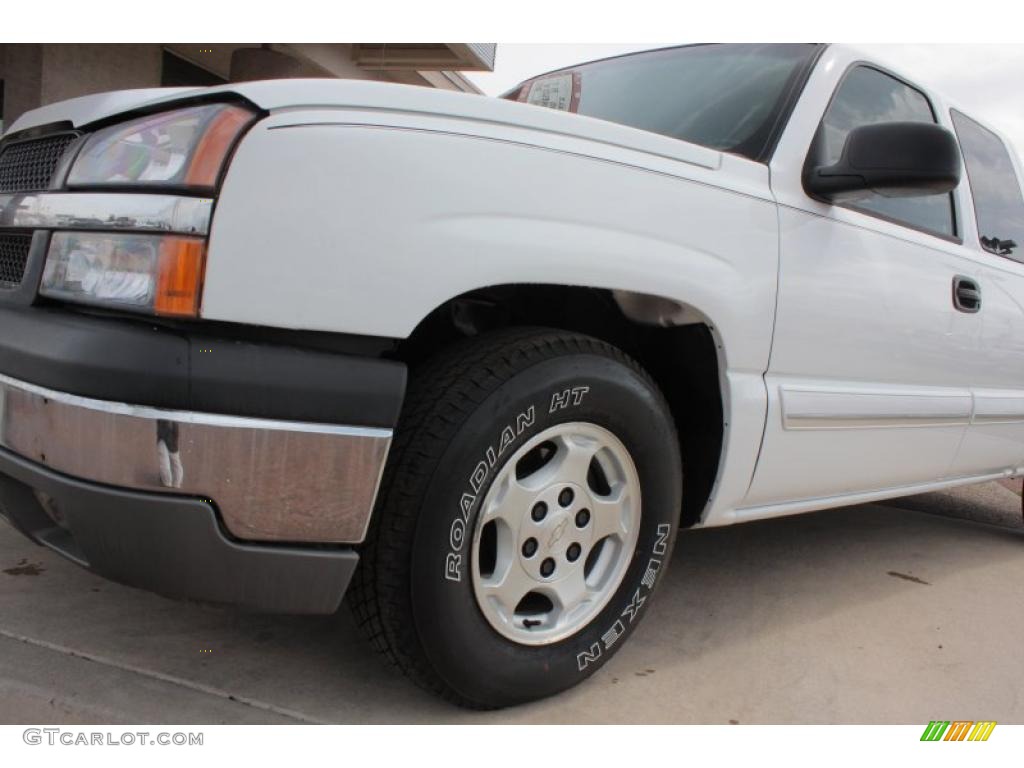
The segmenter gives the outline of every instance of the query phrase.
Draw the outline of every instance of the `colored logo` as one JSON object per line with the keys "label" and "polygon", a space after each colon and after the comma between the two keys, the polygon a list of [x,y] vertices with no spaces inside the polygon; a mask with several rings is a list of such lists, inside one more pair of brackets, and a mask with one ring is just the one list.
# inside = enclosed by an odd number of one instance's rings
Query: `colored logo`
{"label": "colored logo", "polygon": [[987,741],[998,723],[994,721],[931,721],[926,728],[920,740],[925,741]]}

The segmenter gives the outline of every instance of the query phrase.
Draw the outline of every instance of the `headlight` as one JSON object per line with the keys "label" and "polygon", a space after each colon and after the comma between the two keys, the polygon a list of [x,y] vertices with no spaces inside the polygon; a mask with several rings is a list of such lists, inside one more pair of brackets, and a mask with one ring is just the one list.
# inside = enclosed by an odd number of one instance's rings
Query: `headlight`
{"label": "headlight", "polygon": [[236,139],[254,116],[252,112],[239,106],[223,104],[208,104],[169,111],[112,126],[94,133],[88,140],[73,165],[67,181],[69,187],[85,187],[139,185],[167,187],[183,187],[207,190],[215,187],[228,152]]}
{"label": "headlight", "polygon": [[167,316],[193,317],[198,314],[206,244],[202,239],[169,235],[56,232],[52,236],[40,288],[40,294],[53,298]]}

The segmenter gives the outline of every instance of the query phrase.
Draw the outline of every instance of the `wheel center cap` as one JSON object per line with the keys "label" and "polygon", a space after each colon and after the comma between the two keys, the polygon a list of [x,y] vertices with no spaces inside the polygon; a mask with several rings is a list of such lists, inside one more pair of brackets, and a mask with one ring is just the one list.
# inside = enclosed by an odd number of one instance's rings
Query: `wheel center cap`
{"label": "wheel center cap", "polygon": [[[526,512],[518,533],[518,542],[522,566],[539,582],[545,583],[559,580],[575,569],[583,565],[583,553],[589,551],[593,541],[592,527],[590,520],[591,497],[587,490],[572,483],[556,482],[539,492]],[[586,518],[577,525],[577,516],[581,510],[586,510]],[[545,511],[540,519],[531,513],[538,509]]]}

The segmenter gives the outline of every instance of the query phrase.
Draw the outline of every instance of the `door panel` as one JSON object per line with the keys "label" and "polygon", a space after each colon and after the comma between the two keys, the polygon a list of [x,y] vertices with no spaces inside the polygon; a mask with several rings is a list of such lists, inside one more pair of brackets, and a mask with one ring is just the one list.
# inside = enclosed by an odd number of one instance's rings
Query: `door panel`
{"label": "door panel", "polygon": [[954,463],[952,475],[976,475],[1015,469],[1024,465],[1024,305],[1024,266],[988,254],[979,254],[979,258],[985,258],[992,262],[1004,262],[982,269],[980,281],[982,304],[977,316],[979,329],[978,341],[964,361],[971,369],[971,386],[974,397],[974,416]]}
{"label": "door panel", "polygon": [[981,306],[977,316],[979,336],[968,363],[972,371],[975,413],[955,462],[955,471],[963,476],[1015,469],[1024,465],[1024,262],[1024,197],[1013,158],[998,135],[953,109],[951,116],[965,161],[965,185],[973,203],[966,212],[970,220],[964,230],[976,261],[982,265]]}
{"label": "door panel", "polygon": [[[971,371],[950,362],[971,355],[976,331],[968,316],[952,308],[952,277],[970,270],[950,245],[930,246],[927,235],[911,232],[907,240],[881,230],[896,226],[853,211],[838,210],[833,218],[784,207],[780,211],[782,250],[776,329],[768,375],[769,411],[761,457],[744,507],[889,488],[943,478],[952,464],[971,414]],[[863,225],[850,221],[863,216]]]}
{"label": "door panel", "polygon": [[859,492],[880,491],[947,478],[966,433],[973,408],[971,363],[980,339],[978,318],[953,307],[953,279],[958,275],[982,282],[983,265],[968,257],[967,249],[957,241],[956,209],[962,206],[961,194],[897,199],[874,195],[854,203],[830,204],[808,197],[800,180],[805,161],[821,166],[838,158],[848,132],[859,125],[910,120],[947,123],[922,90],[876,68],[826,55],[771,160],[772,188],[780,207],[780,270],[775,332],[766,383],[770,404],[762,450],[744,508],[809,500]]}

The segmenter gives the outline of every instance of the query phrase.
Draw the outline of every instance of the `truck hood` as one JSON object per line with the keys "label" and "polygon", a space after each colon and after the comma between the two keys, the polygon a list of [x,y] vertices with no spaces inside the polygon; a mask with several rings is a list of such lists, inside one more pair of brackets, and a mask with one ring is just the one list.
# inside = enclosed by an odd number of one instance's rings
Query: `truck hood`
{"label": "truck hood", "polygon": [[478,95],[435,90],[421,87],[366,81],[339,79],[277,79],[198,88],[157,88],[111,91],[60,101],[26,112],[11,125],[8,134],[40,126],[61,122],[70,122],[76,129],[130,111],[152,109],[162,103],[220,95],[242,97],[258,107],[268,111],[290,108],[306,108],[387,107],[412,111],[437,111],[435,104],[449,102],[453,97],[457,104],[464,98],[479,100]]}
{"label": "truck hood", "polygon": [[24,113],[10,128],[8,135],[34,127],[68,121],[76,128],[87,128],[90,124],[130,111],[156,108],[162,103],[223,94],[242,98],[268,112],[308,109],[353,109],[440,115],[487,123],[545,131],[567,137],[575,136],[608,145],[644,152],[712,170],[722,168],[723,152],[611,122],[541,107],[473,94],[415,86],[346,79],[286,79],[236,83],[206,88],[168,88],[127,90],[96,94],[55,103]]}
{"label": "truck hood", "polygon": [[87,125],[117,114],[159,102],[183,97],[190,93],[206,89],[180,88],[155,88],[124,90],[100,93],[53,103],[24,113],[11,125],[5,136],[27,129],[55,123],[69,122],[76,128]]}

